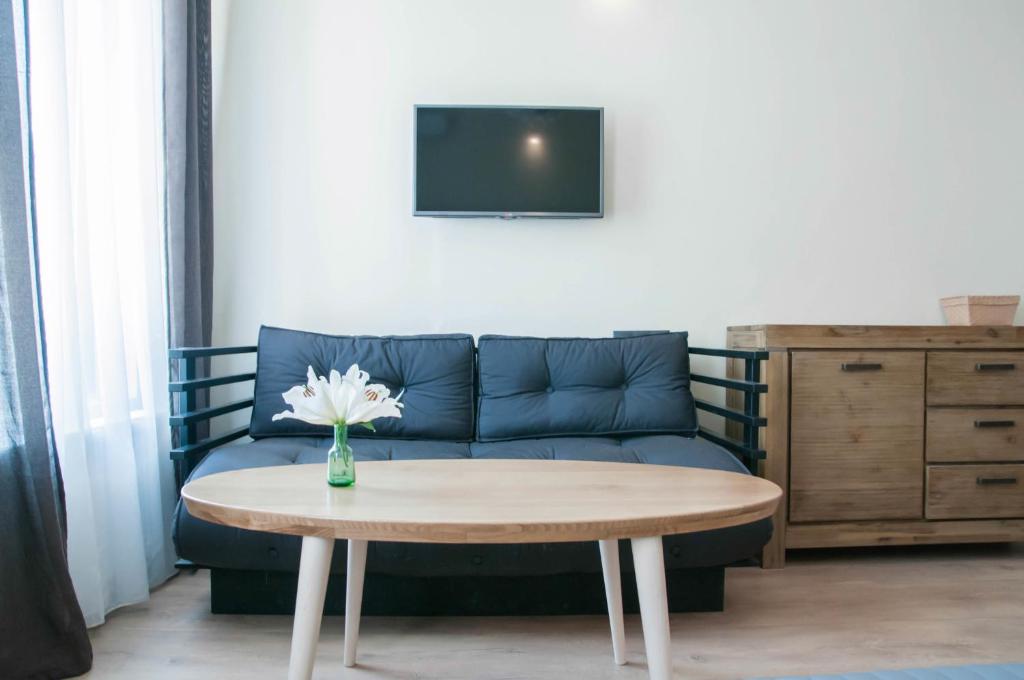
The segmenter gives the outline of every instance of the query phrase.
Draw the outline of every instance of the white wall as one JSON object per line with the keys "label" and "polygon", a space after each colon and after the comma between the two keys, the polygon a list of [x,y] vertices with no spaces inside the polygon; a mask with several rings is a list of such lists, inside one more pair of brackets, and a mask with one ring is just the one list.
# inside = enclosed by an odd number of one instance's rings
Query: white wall
{"label": "white wall", "polygon": [[[969,293],[1022,293],[1024,278],[1024,2],[922,0],[775,1],[497,0],[318,2],[215,0],[216,82],[215,128],[216,344],[254,342],[259,323],[331,332],[396,333],[452,331],[603,336],[615,328],[688,328],[697,344],[722,344],[727,324],[767,322],[941,323],[939,296]],[[606,217],[596,221],[513,221],[412,218],[412,108],[414,103],[598,105],[606,108]]]}

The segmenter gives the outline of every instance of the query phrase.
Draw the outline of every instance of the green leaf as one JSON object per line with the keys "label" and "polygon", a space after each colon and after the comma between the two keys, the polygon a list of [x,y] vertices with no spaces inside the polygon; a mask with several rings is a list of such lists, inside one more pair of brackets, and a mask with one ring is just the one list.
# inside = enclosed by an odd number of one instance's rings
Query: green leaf
{"label": "green leaf", "polygon": [[375,432],[376,431],[374,425],[370,422],[364,422],[359,424],[360,425],[373,432]]}

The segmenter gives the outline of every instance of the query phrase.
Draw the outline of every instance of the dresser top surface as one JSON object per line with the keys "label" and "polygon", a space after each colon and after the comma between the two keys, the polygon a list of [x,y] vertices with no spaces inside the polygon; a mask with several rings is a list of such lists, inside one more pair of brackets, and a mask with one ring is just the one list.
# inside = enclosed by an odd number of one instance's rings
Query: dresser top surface
{"label": "dresser top surface", "polygon": [[812,325],[790,324],[733,325],[729,327],[729,343],[731,347],[776,349],[849,348],[940,349],[1024,349],[1024,326],[1019,326],[871,325]]}

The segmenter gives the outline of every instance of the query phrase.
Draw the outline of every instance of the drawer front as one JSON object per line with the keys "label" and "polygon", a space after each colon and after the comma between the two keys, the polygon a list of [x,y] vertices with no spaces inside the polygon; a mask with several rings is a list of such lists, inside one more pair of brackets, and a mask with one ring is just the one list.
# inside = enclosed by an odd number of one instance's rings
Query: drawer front
{"label": "drawer front", "polygon": [[948,519],[1024,518],[1024,464],[991,464],[986,465],[929,465],[927,473],[927,494],[926,519]]}
{"label": "drawer front", "polygon": [[929,405],[997,405],[1024,405],[1024,352],[986,352],[960,351],[928,352],[928,384],[927,397]]}
{"label": "drawer front", "polygon": [[928,462],[1005,462],[1024,461],[1024,409],[928,408],[926,438],[926,458]]}
{"label": "drawer front", "polygon": [[790,522],[922,518],[923,501],[925,352],[892,352],[798,351],[791,355],[791,424]]}

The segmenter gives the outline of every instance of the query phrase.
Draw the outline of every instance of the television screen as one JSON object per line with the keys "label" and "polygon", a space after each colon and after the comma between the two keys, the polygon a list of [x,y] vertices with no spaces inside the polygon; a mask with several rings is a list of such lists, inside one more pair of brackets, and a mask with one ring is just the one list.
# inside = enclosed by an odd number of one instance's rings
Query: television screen
{"label": "television screen", "polygon": [[540,108],[474,106],[416,106],[414,214],[427,216],[566,217],[601,217],[603,213],[603,108]]}

